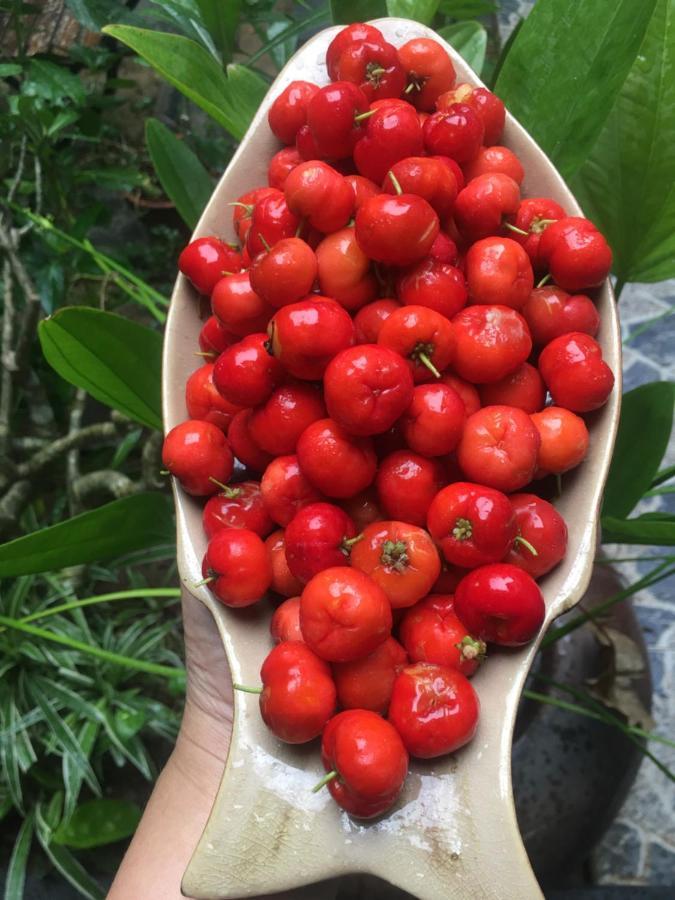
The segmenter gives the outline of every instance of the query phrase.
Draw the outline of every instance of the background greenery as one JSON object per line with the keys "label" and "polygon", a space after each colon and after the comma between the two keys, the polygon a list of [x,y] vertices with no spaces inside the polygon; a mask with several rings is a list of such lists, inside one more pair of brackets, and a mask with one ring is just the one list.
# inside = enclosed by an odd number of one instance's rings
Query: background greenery
{"label": "background greenery", "polygon": [[[0,246],[2,322],[0,357],[0,668],[0,858],[9,858],[5,899],[22,897],[27,867],[40,874],[52,867],[83,896],[97,898],[140,814],[139,803],[176,737],[184,688],[170,502],[160,470],[161,414],[159,395],[161,336],[177,255],[275,74],[309,33],[325,25],[392,14],[430,23],[458,49],[547,151],[614,248],[617,285],[675,278],[675,0],[540,0],[502,48],[493,0],[333,0],[329,4],[264,0],[167,0],[135,6],[111,0],[66,0],[69,11],[82,28],[76,41],[35,45],[34,23],[41,9],[21,0],[1,0],[0,13],[7,28],[0,69]],[[603,541],[663,546],[643,579],[607,600],[603,609],[675,573],[675,515],[632,512],[644,495],[672,491],[673,468],[660,469],[672,426],[673,384],[654,382],[625,395],[621,430],[603,509]],[[644,730],[564,684],[557,699],[531,694],[610,722],[644,746]],[[547,635],[548,644],[588,620],[583,613]]]}

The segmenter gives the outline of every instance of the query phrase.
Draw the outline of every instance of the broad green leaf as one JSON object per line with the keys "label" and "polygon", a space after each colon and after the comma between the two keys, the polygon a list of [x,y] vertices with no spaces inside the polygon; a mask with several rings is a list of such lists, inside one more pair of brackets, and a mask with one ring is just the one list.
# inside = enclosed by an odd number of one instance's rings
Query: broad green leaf
{"label": "broad green leaf", "polygon": [[0,577],[11,577],[113,558],[137,549],[166,543],[174,531],[168,497],[156,492],[145,492],[117,500],[93,510],[85,512],[58,524],[15,539],[0,546]]}
{"label": "broad green leaf", "polygon": [[364,22],[373,19],[387,16],[387,7],[386,0],[330,0],[330,6],[332,19],[335,24],[349,24],[353,22]]}
{"label": "broad green leaf", "polygon": [[84,389],[96,399],[144,425],[161,430],[161,363],[162,337],[158,332],[115,314],[87,307],[66,307],[40,323],[38,333],[44,356],[55,371],[71,384]]}
{"label": "broad green leaf", "polygon": [[247,64],[252,65],[259,59],[272,51],[279,46],[295,39],[297,35],[301,34],[311,27],[315,27],[324,22],[329,20],[329,11],[325,6],[313,13],[292,24],[270,37],[269,41],[263,45],[250,56]]}
{"label": "broad green leaf", "polygon": [[430,24],[438,9],[440,0],[386,0],[387,11],[388,15],[411,19],[421,22],[425,24]]}
{"label": "broad green leaf", "polygon": [[675,87],[675,3],[671,0],[659,0],[638,55],[589,158],[574,178],[573,187],[583,208],[608,238],[614,252],[614,270],[621,281],[653,282],[675,277]]}
{"label": "broad green leaf", "polygon": [[137,804],[128,801],[105,798],[100,798],[80,804],[75,810],[69,821],[61,824],[51,837],[54,843],[77,849],[85,849],[100,846],[124,839],[133,834],[140,819],[141,811]]}
{"label": "broad green leaf", "polygon": [[66,0],[66,4],[76,19],[86,28],[91,31],[97,32],[113,19],[118,20],[129,16],[130,12],[122,2],[115,2],[115,0]]}
{"label": "broad green leaf", "polygon": [[21,74],[23,70],[22,66],[17,64],[11,63],[2,63],[0,66],[0,78],[15,76]]}
{"label": "broad green leaf", "polygon": [[669,546],[675,545],[675,517],[667,514],[645,514],[628,520],[610,516],[603,516],[601,520],[602,526],[602,543],[643,544]]}
{"label": "broad green leaf", "polygon": [[439,7],[439,12],[456,19],[471,19],[497,11],[499,7],[499,0],[440,0]]}
{"label": "broad green leaf", "polygon": [[174,203],[179,213],[190,229],[194,229],[199,217],[213,190],[213,181],[193,151],[158,120],[149,117],[146,121],[145,133],[147,146],[158,177],[167,195]]}
{"label": "broad green leaf", "polygon": [[209,33],[224,62],[229,62],[235,49],[235,39],[241,13],[242,0],[195,0],[200,11],[203,24]]}
{"label": "broad green leaf", "polygon": [[21,89],[22,93],[27,96],[34,96],[49,102],[60,104],[67,100],[79,104],[83,103],[86,96],[85,88],[80,78],[65,67],[44,60],[33,58],[28,65],[27,74]]}
{"label": "broad green leaf", "polygon": [[623,395],[619,429],[603,501],[602,515],[621,519],[627,516],[651,486],[667,448],[672,429],[675,398],[675,384],[667,382],[654,382],[637,387]]}
{"label": "broad green leaf", "polygon": [[23,821],[16,838],[7,870],[4,891],[4,900],[18,900],[24,896],[24,890],[26,871],[26,866],[31,847],[34,830],[34,814],[30,812]]}
{"label": "broad green leaf", "polygon": [[500,70],[495,89],[508,108],[544,149],[565,177],[569,177],[583,163],[596,140],[614,101],[634,61],[657,0],[538,0],[523,24]]}
{"label": "broad green leaf", "polygon": [[269,87],[268,83],[256,72],[243,65],[234,63],[227,66],[228,85],[240,108],[247,111],[245,128],[247,128],[265,96]]}
{"label": "broad green leaf", "polygon": [[[165,79],[199,106],[237,139],[242,138],[258,105],[251,106],[251,91],[247,90],[245,97],[240,95],[218,63],[208,51],[194,41],[181,36],[117,24],[104,27],[103,31],[127,45],[159,72]],[[257,75],[258,82],[265,82]],[[251,73],[252,79],[256,78],[255,73]]]}
{"label": "broad green leaf", "polygon": [[438,33],[448,41],[460,54],[472,69],[480,76],[484,64],[487,45],[487,33],[482,24],[476,21],[464,21],[439,29]]}

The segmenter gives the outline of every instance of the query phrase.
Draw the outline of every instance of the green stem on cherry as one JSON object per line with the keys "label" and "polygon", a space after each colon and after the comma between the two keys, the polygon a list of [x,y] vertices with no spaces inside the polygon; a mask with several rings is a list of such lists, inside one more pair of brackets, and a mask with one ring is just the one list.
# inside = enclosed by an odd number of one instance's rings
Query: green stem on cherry
{"label": "green stem on cherry", "polygon": [[532,555],[536,557],[538,556],[538,552],[534,546],[526,539],[522,535],[518,535],[515,539],[515,543],[523,545]]}
{"label": "green stem on cherry", "polygon": [[537,283],[536,288],[540,288],[544,286],[550,281],[552,277],[550,273],[548,273]]}
{"label": "green stem on cherry", "polygon": [[425,352],[420,352],[416,354],[418,361],[430,370],[436,378],[441,378],[441,374],[434,365],[431,360]]}
{"label": "green stem on cherry", "polygon": [[312,793],[316,793],[319,791],[331,781],[336,778],[339,774],[337,770],[330,770],[312,789]]}
{"label": "green stem on cherry", "polygon": [[458,643],[454,645],[460,652],[463,659],[470,660],[477,660],[481,663],[485,656],[487,648],[485,642],[474,638],[470,635],[467,635]]}
{"label": "green stem on cherry", "polygon": [[519,234],[526,237],[530,236],[529,232],[518,227],[508,222],[504,222],[504,226],[515,233]]}
{"label": "green stem on cherry", "polygon": [[227,204],[230,206],[238,206],[246,210],[247,214],[250,216],[253,210],[253,205],[244,203],[240,201],[234,201]]}
{"label": "green stem on cherry", "polygon": [[238,497],[242,492],[241,488],[233,488],[219,481],[213,477],[209,475],[209,480],[221,489],[222,492],[230,499]]}
{"label": "green stem on cherry", "polygon": [[250,686],[244,685],[237,683],[233,683],[233,688],[238,691],[247,693],[256,694],[261,694],[263,689],[262,686]]}
{"label": "green stem on cherry", "polygon": [[216,576],[212,575],[205,578],[198,582],[193,584],[194,588],[200,587],[211,583],[216,580]]}
{"label": "green stem on cherry", "polygon": [[214,358],[218,355],[217,354],[211,351],[195,351],[194,354],[195,355],[206,358]]}
{"label": "green stem on cherry", "polygon": [[471,539],[472,535],[472,524],[470,520],[465,518],[460,517],[456,521],[451,533],[454,539],[460,541]]}
{"label": "green stem on cherry", "polygon": [[396,194],[399,196],[403,194],[403,191],[399,181],[398,180],[392,170],[388,170],[388,176],[394,187]]}
{"label": "green stem on cherry", "polygon": [[271,246],[261,232],[258,232],[258,237],[264,248],[267,253],[269,253],[271,249]]}
{"label": "green stem on cherry", "polygon": [[390,539],[384,541],[382,548],[382,553],[380,559],[383,565],[390,567],[399,572],[403,572],[409,564],[409,557],[407,551],[407,544],[403,541],[393,541]]}
{"label": "green stem on cherry", "polygon": [[364,534],[362,533],[350,538],[343,538],[340,548],[345,555],[349,555],[350,551],[353,546],[364,538]]}
{"label": "green stem on cherry", "polygon": [[406,95],[410,94],[413,90],[420,90],[419,86],[415,81],[411,81],[407,86],[404,91],[405,96]]}
{"label": "green stem on cherry", "polygon": [[304,228],[306,223],[306,218],[302,217],[299,222],[294,237],[299,238]]}
{"label": "green stem on cherry", "polygon": [[170,475],[170,471],[165,469],[163,469],[159,471],[159,474],[163,476],[167,476]]}
{"label": "green stem on cherry", "polygon": [[377,109],[371,109],[359,114],[354,117],[354,122],[359,123],[369,118],[374,115]]}

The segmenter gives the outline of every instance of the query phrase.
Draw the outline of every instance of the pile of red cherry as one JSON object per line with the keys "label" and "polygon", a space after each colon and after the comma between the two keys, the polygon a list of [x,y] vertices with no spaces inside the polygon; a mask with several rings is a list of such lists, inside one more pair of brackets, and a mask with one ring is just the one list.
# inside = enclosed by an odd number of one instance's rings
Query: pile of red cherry
{"label": "pile of red cherry", "polygon": [[[447,51],[431,39],[413,39],[397,50],[372,25],[354,24],[341,31],[327,50],[328,86],[293,81],[268,111],[270,128],[285,146],[269,162],[269,186],[252,189],[232,204],[240,249],[213,236],[195,240],[181,253],[179,268],[212,305],[200,335],[201,352],[210,359],[190,376],[185,390],[189,420],[172,429],[164,441],[163,462],[190,495],[209,496],[202,517],[209,541],[202,572],[216,598],[229,607],[245,607],[269,596],[284,598],[270,620],[275,647],[262,664],[260,706],[264,722],[283,742],[300,743],[320,736],[330,793],[345,810],[358,817],[376,816],[394,804],[408,769],[408,753],[424,759],[452,752],[473,738],[479,703],[469,679],[485,655],[485,644],[516,646],[532,640],[544,620],[544,600],[535,580],[557,565],[565,553],[568,529],[557,510],[526,486],[579,465],[590,439],[582,414],[602,406],[613,388],[613,377],[595,340],[600,315],[585,291],[602,285],[612,262],[608,244],[589,220],[570,216],[551,198],[520,199],[523,168],[513,151],[498,145],[504,122],[504,104],[486,89],[459,84]],[[247,468],[249,479],[230,484],[234,456]]]}

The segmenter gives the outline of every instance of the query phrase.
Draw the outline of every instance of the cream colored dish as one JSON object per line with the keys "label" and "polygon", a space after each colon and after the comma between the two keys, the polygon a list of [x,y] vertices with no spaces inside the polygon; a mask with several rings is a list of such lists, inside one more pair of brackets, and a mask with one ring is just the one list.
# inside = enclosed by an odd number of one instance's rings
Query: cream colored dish
{"label": "cream colored dish", "polygon": [[[518,701],[539,641],[519,651],[494,653],[473,679],[482,703],[478,732],[472,743],[453,756],[425,762],[414,761],[401,798],[390,814],[368,824],[352,820],[334,804],[326,790],[314,795],[310,790],[323,774],[317,746],[295,747],[279,742],[262,724],[255,695],[236,693],[234,727],[227,764],[213,811],[183,879],[184,894],[196,898],[234,898],[264,895],[351,873],[370,873],[424,900],[529,900],[542,896],[526,855],[516,821],[511,784],[511,742]],[[545,626],[580,600],[589,582],[595,549],[600,501],[609,466],[619,416],[621,361],[619,328],[612,289],[607,283],[596,300],[603,320],[598,340],[618,381],[607,405],[590,417],[591,450],[581,467],[564,478],[564,493],[556,505],[568,523],[570,539],[566,559],[540,583],[548,606]],[[267,126],[268,106],[290,81],[300,79],[326,84],[325,51],[339,29],[334,26],[315,36],[296,53],[275,81],[198,223],[194,237],[212,235],[233,239],[230,202],[249,189],[266,183],[267,164],[279,145]],[[174,480],[178,541],[178,565],[184,591],[209,607],[221,636],[234,681],[256,685],[262,660],[270,648],[268,608],[232,612],[219,604],[205,587],[193,587],[201,578],[201,561],[207,544],[201,522],[201,504],[187,495]],[[193,288],[179,275],[173,294],[164,344],[163,404],[165,432],[186,418],[184,382],[197,365],[194,353],[201,324]],[[571,214],[580,214],[578,204],[544,153],[512,117],[508,115],[503,142],[517,153],[525,167],[524,196],[552,196]],[[459,81],[482,83],[456,52],[427,27],[409,20],[389,18],[373,22],[395,46],[417,36],[432,36],[444,45],[453,59]],[[319,887],[312,896],[328,897]]]}

